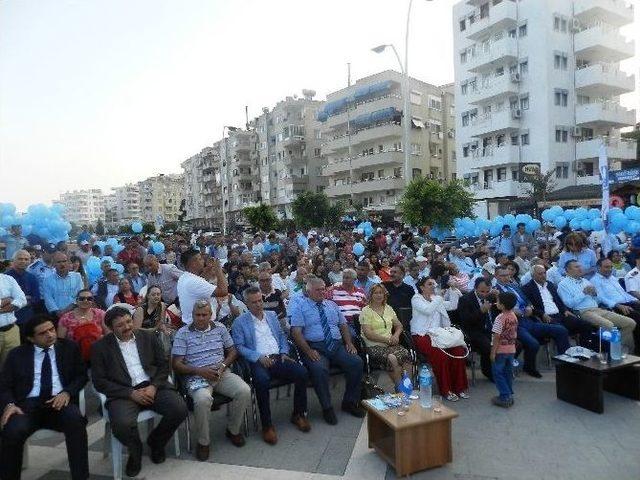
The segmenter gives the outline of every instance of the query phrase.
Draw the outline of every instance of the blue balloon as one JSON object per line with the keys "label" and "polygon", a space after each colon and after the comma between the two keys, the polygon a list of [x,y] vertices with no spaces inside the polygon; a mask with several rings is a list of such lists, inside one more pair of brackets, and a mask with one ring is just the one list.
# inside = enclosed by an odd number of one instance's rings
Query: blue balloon
{"label": "blue balloon", "polygon": [[133,222],[131,225],[132,231],[135,233],[141,233],[143,229],[143,227],[141,223],[139,222]]}
{"label": "blue balloon", "polygon": [[112,264],[112,268],[113,268],[118,271],[118,273],[122,275],[124,272],[124,267],[122,264],[116,263],[114,264]]}
{"label": "blue balloon", "polygon": [[566,218],[563,216],[556,216],[553,221],[553,224],[558,228],[563,228],[565,225],[566,227],[567,222]]}
{"label": "blue balloon", "polygon": [[571,229],[576,230],[580,229],[581,225],[581,219],[577,218],[573,218],[569,223],[569,225]]}
{"label": "blue balloon", "polygon": [[591,227],[591,220],[588,218],[584,218],[586,219],[581,220],[580,227],[583,231],[589,231]]}
{"label": "blue balloon", "polygon": [[573,219],[576,215],[576,213],[574,209],[568,209],[564,211],[564,215],[567,220],[569,221]]}
{"label": "blue balloon", "polygon": [[165,249],[165,245],[161,242],[159,241],[157,241],[153,243],[152,246],[153,253],[158,255],[164,253]]}
{"label": "blue balloon", "polygon": [[535,219],[531,219],[526,225],[525,230],[528,233],[532,234],[537,230],[541,228],[541,224],[540,220]]}
{"label": "blue balloon", "polygon": [[360,243],[358,242],[354,244],[352,250],[353,254],[359,257],[360,256],[362,256],[365,250],[365,247]]}
{"label": "blue balloon", "polygon": [[597,209],[593,208],[589,210],[588,214],[590,219],[596,219],[600,217],[600,211]]}
{"label": "blue balloon", "polygon": [[591,230],[596,231],[600,231],[604,229],[604,224],[601,218],[593,218],[591,222]]}
{"label": "blue balloon", "polygon": [[86,267],[87,269],[87,273],[91,274],[92,275],[99,276],[101,272],[101,260],[95,256],[91,256],[87,261]]}
{"label": "blue balloon", "polygon": [[577,209],[576,210],[575,218],[582,220],[588,218],[588,211],[586,208],[582,207],[581,207]]}

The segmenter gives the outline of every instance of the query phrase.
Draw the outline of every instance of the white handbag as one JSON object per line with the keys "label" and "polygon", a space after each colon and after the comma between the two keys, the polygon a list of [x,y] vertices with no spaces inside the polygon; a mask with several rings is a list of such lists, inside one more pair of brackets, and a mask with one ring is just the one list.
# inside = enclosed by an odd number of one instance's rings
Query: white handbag
{"label": "white handbag", "polygon": [[[461,330],[453,327],[438,327],[430,332],[429,335],[433,347],[441,349],[444,353],[453,358],[465,358],[469,355],[469,351],[464,339],[464,336]],[[446,349],[459,346],[464,347],[466,351],[465,356],[456,356],[446,352]]]}

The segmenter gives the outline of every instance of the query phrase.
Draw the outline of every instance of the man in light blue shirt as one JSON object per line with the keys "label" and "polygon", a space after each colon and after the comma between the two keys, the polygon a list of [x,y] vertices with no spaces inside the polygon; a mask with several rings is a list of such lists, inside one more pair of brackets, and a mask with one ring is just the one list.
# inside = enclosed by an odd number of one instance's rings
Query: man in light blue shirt
{"label": "man in light blue shirt", "polygon": [[509,225],[504,225],[502,228],[502,232],[500,236],[497,237],[492,240],[490,246],[495,250],[495,254],[502,253],[506,255],[510,258],[513,258],[514,254],[514,248],[511,233],[511,229]]}
{"label": "man in light blue shirt", "polygon": [[62,252],[55,252],[53,259],[53,263],[55,267],[55,273],[51,274],[44,279],[42,293],[47,311],[58,318],[75,307],[75,303],[78,292],[84,288],[84,284],[82,278],[79,273],[70,271],[70,263],[66,254]]}
{"label": "man in light blue shirt", "polygon": [[470,258],[466,256],[466,252],[461,249],[452,249],[449,256],[450,262],[457,266],[459,271],[468,274],[466,275],[471,275],[474,273],[475,269],[473,262]]}
{"label": "man in light blue shirt", "polygon": [[14,254],[18,251],[22,249],[29,244],[28,240],[22,236],[22,229],[21,225],[17,224],[11,226],[9,235],[6,235],[0,239],[0,243],[4,243],[5,247],[5,259],[9,260],[13,259]]}
{"label": "man in light blue shirt", "polygon": [[371,287],[376,283],[369,277],[370,269],[370,265],[367,260],[363,260],[358,263],[356,270],[357,277],[354,283],[355,286],[362,289],[368,297]]}
{"label": "man in light blue shirt", "polygon": [[636,323],[632,318],[607,310],[598,307],[598,293],[595,286],[588,280],[582,277],[582,268],[578,260],[569,260],[565,266],[567,276],[558,284],[558,294],[567,307],[578,312],[581,318],[595,326],[610,330],[615,326],[621,331],[622,342],[630,351],[634,351],[634,343],[633,332],[636,327]]}
{"label": "man in light blue shirt", "polygon": [[567,261],[574,260],[580,262],[582,274],[585,278],[590,279],[596,271],[596,266],[597,258],[594,251],[586,246],[585,242],[580,234],[574,232],[567,235],[565,239],[565,250],[560,254],[558,262],[558,267],[561,273],[565,273]]}

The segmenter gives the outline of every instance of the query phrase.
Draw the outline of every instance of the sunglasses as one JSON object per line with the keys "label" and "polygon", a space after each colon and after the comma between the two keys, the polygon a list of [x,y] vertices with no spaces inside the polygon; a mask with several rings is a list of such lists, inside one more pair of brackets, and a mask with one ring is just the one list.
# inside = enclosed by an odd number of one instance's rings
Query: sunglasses
{"label": "sunglasses", "polygon": [[80,296],[82,297],[78,297],[78,301],[92,301],[94,298],[95,297],[89,296],[90,297],[84,296],[85,297]]}

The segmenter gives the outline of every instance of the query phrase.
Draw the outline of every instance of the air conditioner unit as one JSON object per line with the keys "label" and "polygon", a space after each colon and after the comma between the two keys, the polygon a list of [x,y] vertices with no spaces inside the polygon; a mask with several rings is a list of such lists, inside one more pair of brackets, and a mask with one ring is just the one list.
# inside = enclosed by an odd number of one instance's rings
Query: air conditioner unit
{"label": "air conditioner unit", "polygon": [[439,139],[443,139],[444,136],[442,132],[438,132],[437,136],[438,136]]}
{"label": "air conditioner unit", "polygon": [[520,109],[513,109],[511,112],[513,120],[514,119],[520,119],[522,116],[522,110]]}
{"label": "air conditioner unit", "polygon": [[580,31],[580,24],[579,20],[574,18],[571,23],[571,28],[572,32],[576,33]]}
{"label": "air conditioner unit", "polygon": [[511,81],[515,83],[519,83],[521,80],[521,74],[518,72],[515,72],[511,73]]}
{"label": "air conditioner unit", "polygon": [[573,127],[571,134],[572,136],[577,138],[582,136],[582,128],[580,127]]}

